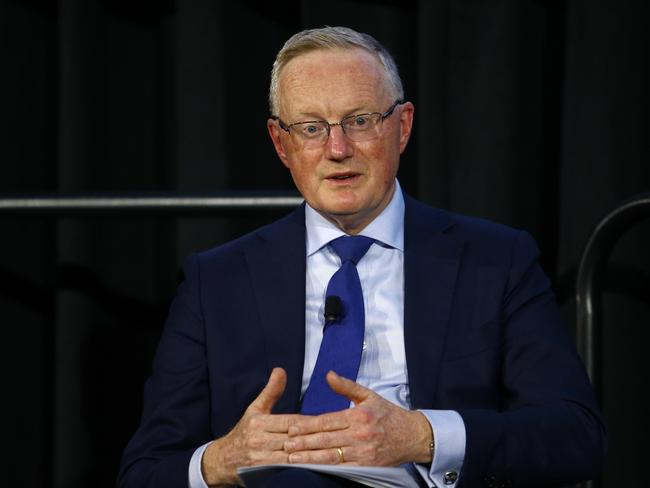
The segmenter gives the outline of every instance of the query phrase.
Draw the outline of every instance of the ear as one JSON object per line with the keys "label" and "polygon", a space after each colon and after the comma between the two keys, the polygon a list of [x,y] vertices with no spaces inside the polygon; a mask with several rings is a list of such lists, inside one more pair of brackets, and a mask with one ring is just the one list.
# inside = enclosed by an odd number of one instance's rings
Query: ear
{"label": "ear", "polygon": [[282,132],[285,132],[279,125],[278,121],[270,118],[267,121],[267,128],[275,149],[278,156],[282,162],[287,168],[289,167],[287,155],[283,144],[281,140]]}
{"label": "ear", "polygon": [[410,102],[406,102],[400,106],[400,155],[404,151],[410,138],[413,123],[414,113],[414,105]]}

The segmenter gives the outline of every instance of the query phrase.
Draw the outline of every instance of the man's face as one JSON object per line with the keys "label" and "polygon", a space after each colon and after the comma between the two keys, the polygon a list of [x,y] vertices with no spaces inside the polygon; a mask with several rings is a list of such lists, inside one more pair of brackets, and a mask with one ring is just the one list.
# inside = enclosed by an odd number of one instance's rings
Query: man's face
{"label": "man's face", "polygon": [[[289,169],[297,187],[307,202],[316,210],[348,233],[357,234],[386,207],[393,195],[400,156],[407,144],[410,135],[413,117],[413,106],[409,102],[397,106],[393,114],[384,120],[379,136],[371,140],[353,143],[343,132],[340,126],[332,126],[328,140],[321,146],[305,148],[299,140],[279,127],[278,122],[270,119],[267,125],[277,153],[285,166]],[[361,49],[312,51],[294,58],[284,67],[279,79],[280,118],[287,124],[305,121],[323,120],[334,123],[349,115],[387,111],[395,101],[391,95],[383,66],[375,56]]]}

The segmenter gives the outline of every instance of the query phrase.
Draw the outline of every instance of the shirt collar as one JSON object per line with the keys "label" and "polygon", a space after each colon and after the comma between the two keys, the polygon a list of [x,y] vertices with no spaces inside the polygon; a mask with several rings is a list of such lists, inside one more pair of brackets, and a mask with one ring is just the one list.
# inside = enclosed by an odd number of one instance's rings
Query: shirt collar
{"label": "shirt collar", "polygon": [[[377,240],[383,244],[404,251],[404,198],[397,178],[395,191],[387,207],[358,234]],[[307,243],[307,256],[311,256],[333,240],[345,234],[341,229],[326,219],[308,204],[305,206],[305,219]]]}

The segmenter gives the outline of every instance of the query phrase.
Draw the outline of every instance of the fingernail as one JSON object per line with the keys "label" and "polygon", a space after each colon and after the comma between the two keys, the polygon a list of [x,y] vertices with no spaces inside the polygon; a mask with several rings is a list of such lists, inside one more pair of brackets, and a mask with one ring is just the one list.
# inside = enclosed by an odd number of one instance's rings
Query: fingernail
{"label": "fingernail", "polygon": [[302,455],[298,454],[291,454],[289,457],[289,462],[292,463],[300,463],[304,460],[303,459]]}
{"label": "fingernail", "polygon": [[290,436],[294,436],[299,434],[299,428],[296,426],[290,426],[288,429],[288,435]]}
{"label": "fingernail", "polygon": [[296,443],[291,441],[288,441],[284,443],[284,450],[289,451],[289,450],[293,450],[296,446]]}

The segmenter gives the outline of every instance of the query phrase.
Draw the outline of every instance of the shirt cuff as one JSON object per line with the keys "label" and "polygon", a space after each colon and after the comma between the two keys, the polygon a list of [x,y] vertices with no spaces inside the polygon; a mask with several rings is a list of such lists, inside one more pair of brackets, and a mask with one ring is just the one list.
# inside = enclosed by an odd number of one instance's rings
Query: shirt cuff
{"label": "shirt cuff", "polygon": [[435,445],[433,459],[431,465],[415,464],[416,469],[429,487],[443,488],[447,487],[454,488],[458,482],[464,460],[466,443],[466,432],[464,422],[458,412],[450,410],[418,410],[426,416],[431,426],[434,436]]}
{"label": "shirt cuff", "polygon": [[202,455],[210,443],[210,442],[199,447],[193,454],[189,464],[188,475],[188,484],[189,488],[208,488],[208,486],[203,478],[201,467]]}

